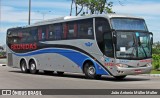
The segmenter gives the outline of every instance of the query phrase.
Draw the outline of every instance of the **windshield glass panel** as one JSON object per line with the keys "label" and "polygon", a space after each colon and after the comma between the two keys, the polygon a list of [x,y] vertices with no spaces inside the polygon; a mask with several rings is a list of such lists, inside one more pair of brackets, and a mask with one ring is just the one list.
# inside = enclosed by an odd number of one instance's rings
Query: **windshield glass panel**
{"label": "windshield glass panel", "polygon": [[[150,34],[140,33],[140,35],[139,35],[139,40],[140,40],[140,42],[138,47],[138,57],[145,57],[143,55],[145,55],[146,57],[151,57],[151,39],[150,39]],[[144,52],[142,53],[142,52]],[[144,54],[142,55],[142,54]]]}
{"label": "windshield glass panel", "polygon": [[134,50],[135,52],[134,45],[134,38],[132,33],[130,32],[117,32],[117,38],[116,53],[117,57],[126,58],[128,58],[132,56],[132,57],[136,57],[136,54],[133,53],[135,53]]}
{"label": "windshield glass panel", "polygon": [[146,24],[145,26],[145,21],[142,19],[132,19],[118,18],[115,18],[111,19],[112,28],[116,30],[136,30],[147,31]]}
{"label": "windshield glass panel", "polygon": [[117,38],[116,53],[117,58],[120,58],[135,59],[147,58],[151,57],[151,45],[150,40],[151,42],[150,35],[146,33],[138,33],[138,37],[137,34],[134,32],[117,32]]}

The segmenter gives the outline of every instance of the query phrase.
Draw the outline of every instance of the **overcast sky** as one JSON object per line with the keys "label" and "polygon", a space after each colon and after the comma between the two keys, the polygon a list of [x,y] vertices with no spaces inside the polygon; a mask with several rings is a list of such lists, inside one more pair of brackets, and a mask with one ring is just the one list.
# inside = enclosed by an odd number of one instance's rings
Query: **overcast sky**
{"label": "overcast sky", "polygon": [[[117,13],[128,14],[132,15],[137,16],[143,17],[145,19],[149,29],[149,31],[153,32],[154,36],[154,41],[160,41],[160,16],[160,0],[119,0],[121,1],[119,4],[118,0],[109,0],[114,2],[113,11]],[[20,26],[24,26],[28,24],[28,1],[30,0],[0,0],[1,3],[0,8],[0,45],[5,44],[6,35],[6,31],[8,28]],[[62,16],[69,16],[71,0],[31,0],[32,2],[31,21],[31,23],[35,23],[34,22],[43,20],[43,16],[44,14],[44,19],[49,19]]]}

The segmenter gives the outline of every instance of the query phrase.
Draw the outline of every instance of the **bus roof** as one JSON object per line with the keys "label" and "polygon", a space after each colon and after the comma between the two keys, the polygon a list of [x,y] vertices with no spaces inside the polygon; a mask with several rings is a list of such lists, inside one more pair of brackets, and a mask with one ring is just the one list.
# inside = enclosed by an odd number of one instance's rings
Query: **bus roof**
{"label": "bus roof", "polygon": [[12,28],[9,29],[13,29],[24,28],[38,26],[50,24],[63,22],[75,20],[83,19],[97,17],[104,17],[108,19],[112,18],[116,18],[114,17],[119,18],[133,18],[142,19],[144,18],[129,15],[121,14],[117,14],[113,13],[115,14],[103,14],[99,15],[95,14],[91,15],[79,16],[67,16],[58,18],[50,19],[38,22],[34,23],[34,24],[22,27]]}

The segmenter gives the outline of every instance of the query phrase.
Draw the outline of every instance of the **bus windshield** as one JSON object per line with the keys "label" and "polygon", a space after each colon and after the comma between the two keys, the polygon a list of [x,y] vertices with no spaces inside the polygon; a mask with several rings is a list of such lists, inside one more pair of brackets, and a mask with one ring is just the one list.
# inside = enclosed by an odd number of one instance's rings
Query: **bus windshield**
{"label": "bus windshield", "polygon": [[145,26],[145,21],[142,19],[136,19],[122,18],[114,18],[112,19],[111,20],[112,28],[116,30],[137,30],[144,31],[148,31],[146,25]]}
{"label": "bus windshield", "polygon": [[132,32],[117,32],[117,38],[116,53],[117,58],[135,59],[139,59],[150,58],[151,56],[151,39],[150,34],[146,33]]}

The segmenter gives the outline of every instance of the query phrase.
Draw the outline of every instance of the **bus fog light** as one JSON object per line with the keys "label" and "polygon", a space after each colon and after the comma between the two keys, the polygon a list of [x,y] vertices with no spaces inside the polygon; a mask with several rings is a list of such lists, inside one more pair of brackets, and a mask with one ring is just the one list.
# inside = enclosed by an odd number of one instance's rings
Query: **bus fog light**
{"label": "bus fog light", "polygon": [[121,71],[117,70],[117,71],[119,74],[123,74],[124,72],[125,71]]}
{"label": "bus fog light", "polygon": [[147,67],[151,67],[151,64],[146,64]]}

